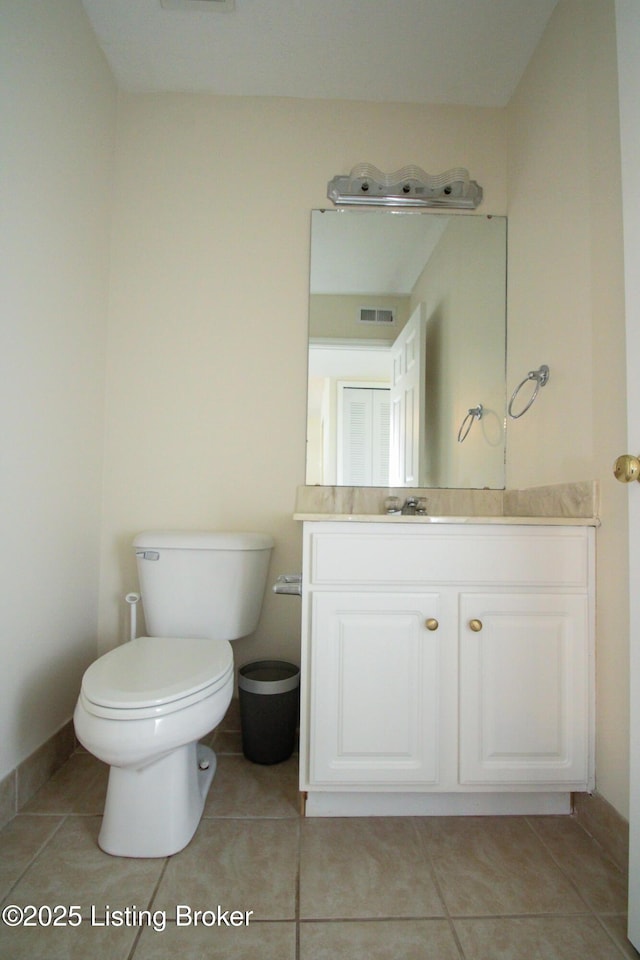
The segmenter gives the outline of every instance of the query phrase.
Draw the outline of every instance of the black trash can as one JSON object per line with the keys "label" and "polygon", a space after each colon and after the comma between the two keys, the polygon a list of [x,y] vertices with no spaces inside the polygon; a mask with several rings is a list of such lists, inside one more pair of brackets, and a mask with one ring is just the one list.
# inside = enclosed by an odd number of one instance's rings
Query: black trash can
{"label": "black trash can", "polygon": [[299,711],[300,668],[291,663],[274,660],[262,660],[247,664],[239,669],[238,682],[243,752],[245,757],[255,763],[267,765],[279,763],[289,758],[294,750]]}

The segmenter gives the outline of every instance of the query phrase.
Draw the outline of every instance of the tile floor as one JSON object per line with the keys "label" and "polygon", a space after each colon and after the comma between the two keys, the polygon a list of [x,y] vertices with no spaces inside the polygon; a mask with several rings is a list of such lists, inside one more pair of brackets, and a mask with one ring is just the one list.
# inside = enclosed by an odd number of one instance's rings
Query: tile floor
{"label": "tile floor", "polygon": [[[263,960],[595,960],[639,957],[625,938],[626,879],[596,843],[570,817],[302,819],[299,814],[296,759],[271,767],[258,767],[242,758],[234,709],[212,739],[219,756],[219,768],[196,836],[185,850],[170,858],[154,860],[111,858],[96,847],[107,769],[87,753],[76,752],[22,812],[0,832],[0,895],[3,907],[78,905],[82,910],[77,926],[49,926],[50,910],[40,911],[40,926],[10,928],[0,920],[0,956],[5,960],[166,960],[250,959]],[[231,925],[210,924],[219,905]],[[193,922],[196,910],[204,911],[205,924]]]}

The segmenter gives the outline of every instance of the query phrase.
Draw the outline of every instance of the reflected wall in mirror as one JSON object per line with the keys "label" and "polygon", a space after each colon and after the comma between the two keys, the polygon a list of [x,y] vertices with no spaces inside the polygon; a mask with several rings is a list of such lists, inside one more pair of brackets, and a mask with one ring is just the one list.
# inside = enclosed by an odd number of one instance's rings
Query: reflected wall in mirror
{"label": "reflected wall in mirror", "polygon": [[[460,214],[448,215],[418,212],[316,210],[311,216],[311,248],[306,483],[312,485],[387,486],[502,489],[505,484],[506,218]],[[467,436],[460,443],[461,427],[470,410],[482,406],[482,417],[473,417]]]}

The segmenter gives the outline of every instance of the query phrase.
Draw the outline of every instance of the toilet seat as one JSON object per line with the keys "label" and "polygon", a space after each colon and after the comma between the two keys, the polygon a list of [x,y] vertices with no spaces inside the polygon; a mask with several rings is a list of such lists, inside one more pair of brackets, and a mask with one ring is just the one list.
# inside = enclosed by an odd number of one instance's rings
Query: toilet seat
{"label": "toilet seat", "polygon": [[141,719],[163,716],[184,708],[208,697],[227,684],[233,673],[233,655],[230,643],[225,640],[207,640],[187,638],[139,637],[112,650],[95,661],[85,672],[81,688],[81,700],[85,709],[93,715],[110,719]]}

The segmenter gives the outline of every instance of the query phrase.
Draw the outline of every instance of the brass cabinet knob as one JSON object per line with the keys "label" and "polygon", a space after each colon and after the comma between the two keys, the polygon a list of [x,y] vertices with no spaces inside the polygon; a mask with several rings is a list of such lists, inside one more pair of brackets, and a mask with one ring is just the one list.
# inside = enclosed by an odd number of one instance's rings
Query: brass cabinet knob
{"label": "brass cabinet knob", "polygon": [[428,630],[432,631],[436,631],[439,626],[439,621],[434,618],[430,618],[426,620],[426,626]]}
{"label": "brass cabinet knob", "polygon": [[618,457],[615,462],[614,467],[614,475],[619,482],[628,483],[635,480],[640,481],[640,458],[627,454]]}
{"label": "brass cabinet knob", "polygon": [[479,632],[483,629],[483,625],[481,620],[475,619],[469,620],[469,625],[470,629],[474,632]]}

